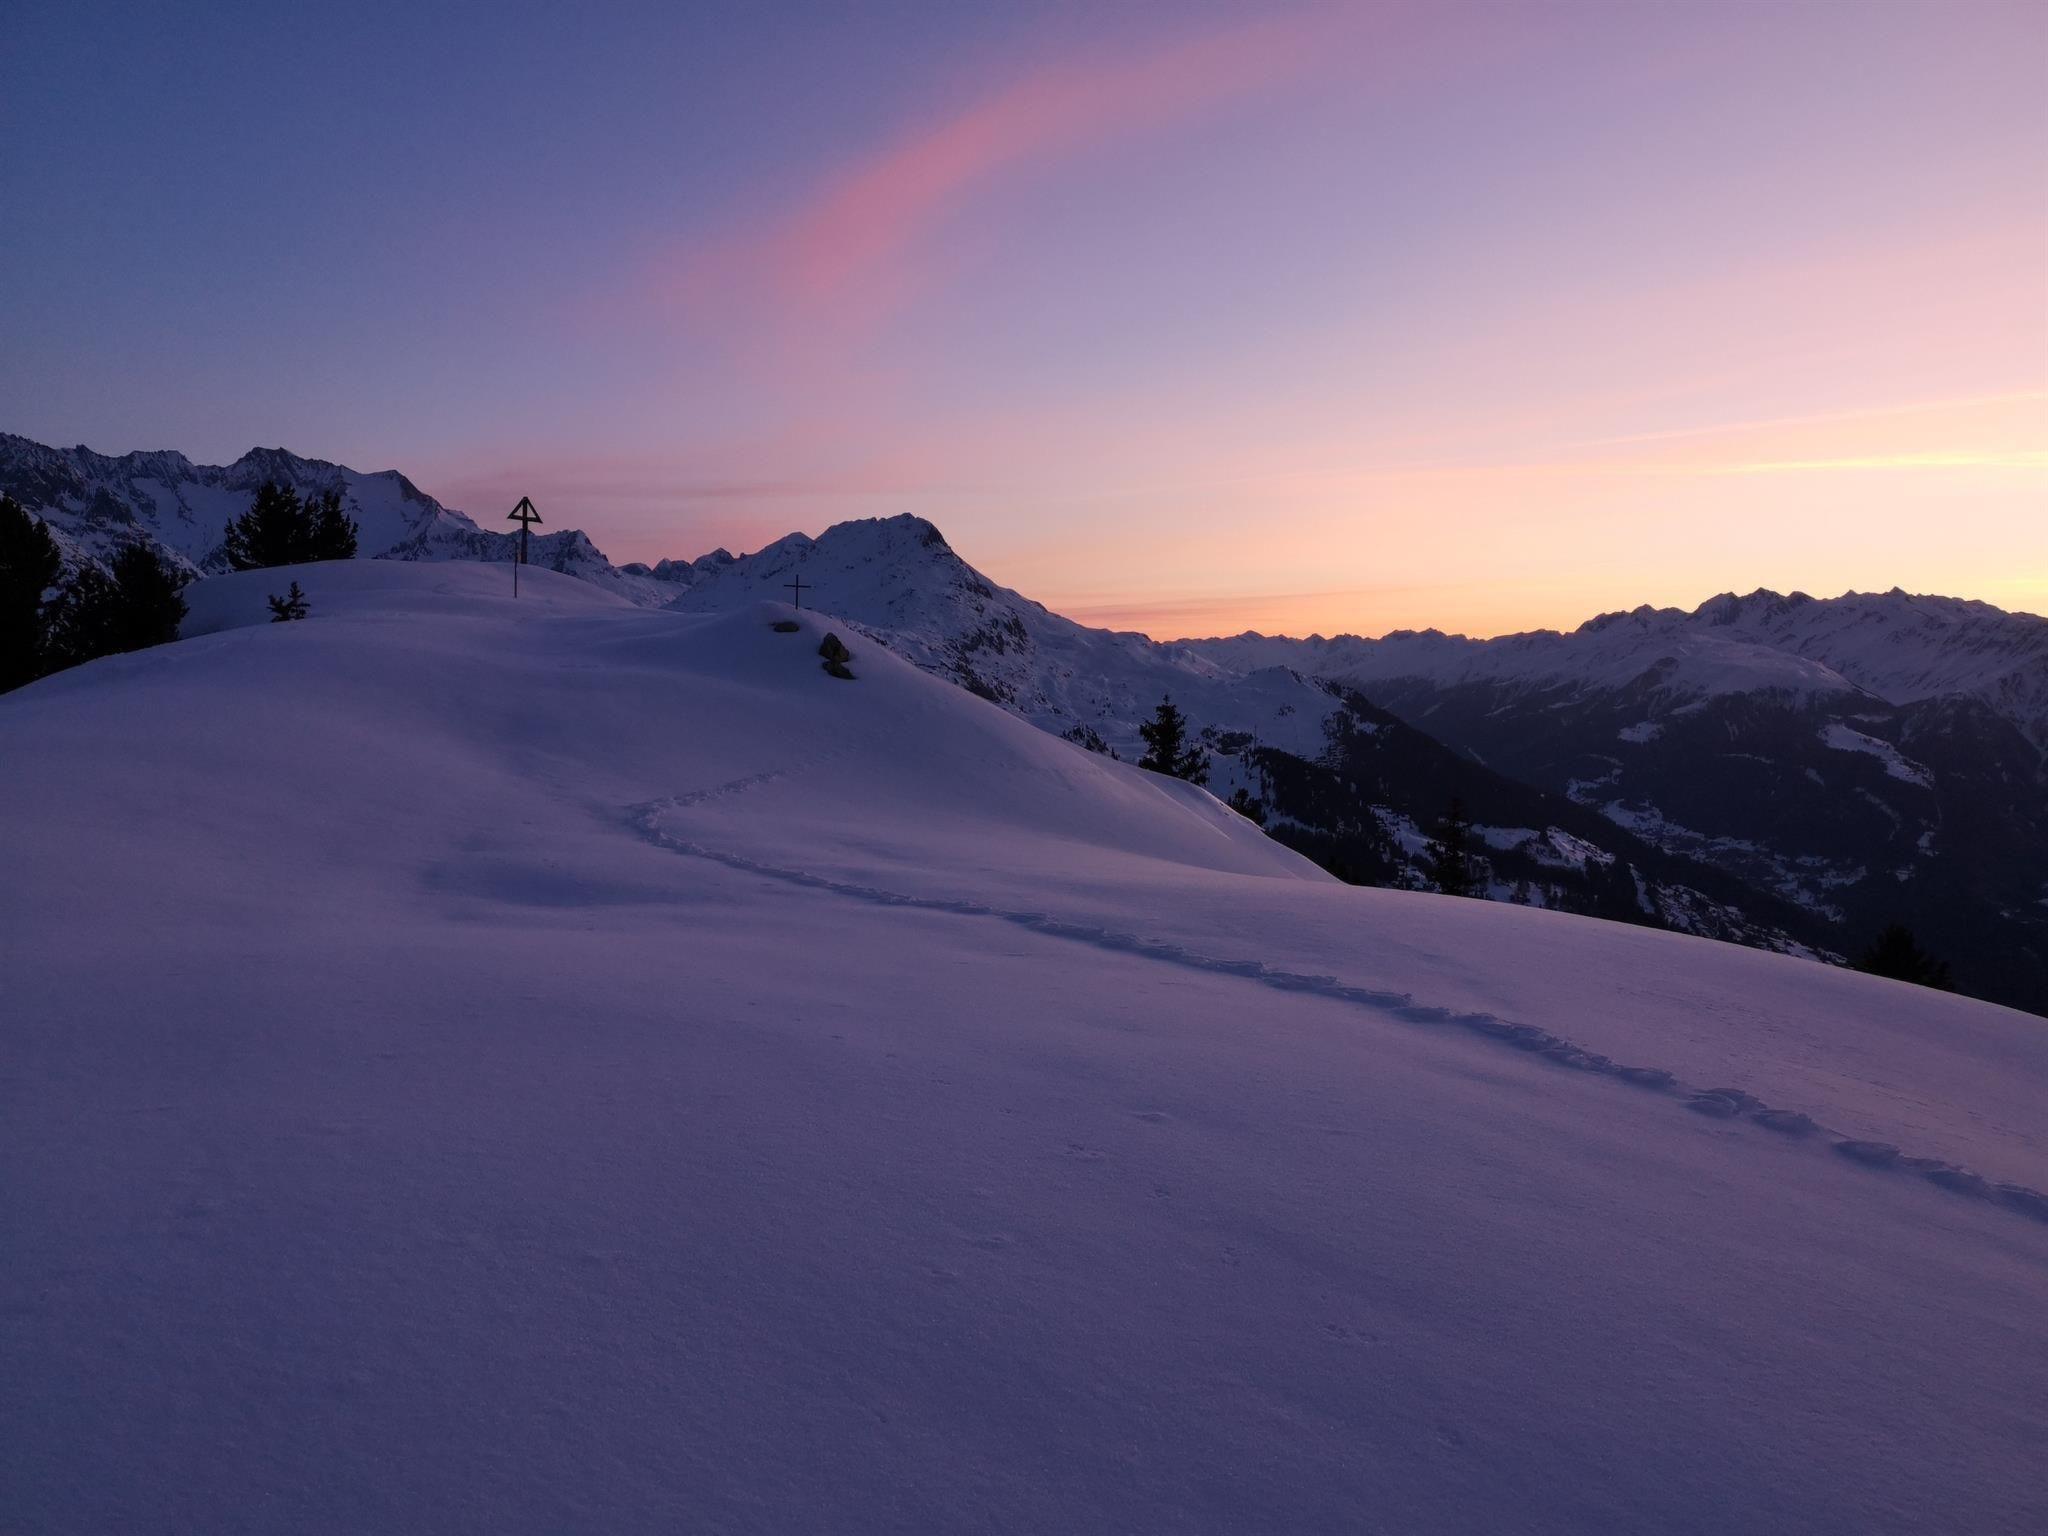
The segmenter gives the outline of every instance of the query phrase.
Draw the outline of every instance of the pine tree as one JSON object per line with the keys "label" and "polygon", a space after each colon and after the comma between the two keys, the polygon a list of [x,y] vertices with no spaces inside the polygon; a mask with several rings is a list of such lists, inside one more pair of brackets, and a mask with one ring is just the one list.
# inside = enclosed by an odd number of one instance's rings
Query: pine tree
{"label": "pine tree", "polygon": [[0,494],[0,693],[20,686],[38,676],[45,666],[43,594],[56,583],[62,564],[56,544],[41,522],[31,517],[13,496]]}
{"label": "pine tree", "polygon": [[231,569],[245,570],[325,560],[354,558],[358,548],[358,527],[342,510],[341,492],[336,487],[303,502],[295,488],[268,481],[258,490],[249,510],[231,523],[225,533],[222,551]]}
{"label": "pine tree", "polygon": [[1453,796],[1448,812],[1441,820],[1426,849],[1427,871],[1430,879],[1442,894],[1469,897],[1479,895],[1477,877],[1470,851],[1471,825],[1461,799]]}
{"label": "pine tree", "polygon": [[305,503],[305,514],[308,524],[308,553],[303,557],[308,560],[339,560],[356,558],[358,544],[358,531],[356,523],[343,513],[340,489],[332,487],[317,499]]}
{"label": "pine tree", "polygon": [[116,554],[109,573],[91,565],[79,571],[54,604],[48,642],[50,657],[57,667],[77,665],[98,657],[141,649],[173,640],[188,608],[182,595],[183,576],[150,546],[131,543]]}
{"label": "pine tree", "polygon": [[309,604],[298,583],[294,580],[290,585],[288,593],[282,597],[269,595],[267,601],[272,614],[272,623],[302,620],[308,616]]}
{"label": "pine tree", "polygon": [[125,546],[113,560],[112,573],[119,599],[117,651],[130,651],[174,641],[188,609],[182,591],[186,577],[152,547],[138,543]]}
{"label": "pine tree", "polygon": [[1903,923],[1893,922],[1884,927],[1873,943],[1854,963],[1854,968],[1867,973],[1948,991],[1952,984],[1949,964],[1945,961],[1939,961],[1923,950],[1910,930]]}
{"label": "pine tree", "polygon": [[1162,698],[1152,721],[1139,725],[1140,734],[1148,749],[1138,762],[1138,767],[1179,778],[1198,785],[1207,783],[1210,765],[1207,752],[1197,744],[1189,745],[1186,717],[1171,703],[1170,695]]}
{"label": "pine tree", "polygon": [[51,605],[46,640],[46,666],[52,671],[75,666],[112,652],[117,594],[112,578],[97,565],[85,565],[73,575]]}
{"label": "pine tree", "polygon": [[1261,827],[1265,825],[1267,811],[1264,800],[1253,797],[1245,787],[1239,786],[1232,794],[1228,802],[1232,809]]}
{"label": "pine tree", "polygon": [[249,510],[229,524],[224,536],[223,553],[232,570],[247,570],[297,563],[305,556],[304,519],[299,495],[294,488],[268,481],[259,488]]}

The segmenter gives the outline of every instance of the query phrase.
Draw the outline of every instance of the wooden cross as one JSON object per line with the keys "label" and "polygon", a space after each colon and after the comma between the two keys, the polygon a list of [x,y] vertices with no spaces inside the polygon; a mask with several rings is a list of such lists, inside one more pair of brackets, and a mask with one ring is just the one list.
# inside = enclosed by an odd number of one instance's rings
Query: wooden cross
{"label": "wooden cross", "polygon": [[523,495],[507,519],[521,523],[520,542],[517,557],[514,563],[514,596],[518,596],[518,567],[528,562],[528,538],[531,525],[543,521],[528,498]]}
{"label": "wooden cross", "polygon": [[792,582],[784,584],[786,589],[792,590],[795,595],[794,600],[794,605],[797,609],[801,610],[801,592],[805,584],[802,582],[800,572]]}

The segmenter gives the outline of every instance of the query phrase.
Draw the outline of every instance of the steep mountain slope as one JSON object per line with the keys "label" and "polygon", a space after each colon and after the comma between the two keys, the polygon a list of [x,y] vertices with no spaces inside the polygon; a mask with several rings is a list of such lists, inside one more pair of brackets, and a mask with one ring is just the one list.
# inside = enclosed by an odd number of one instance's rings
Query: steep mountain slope
{"label": "steep mountain slope", "polygon": [[1743,597],[1723,593],[1688,616],[1672,616],[1671,625],[1697,629],[1701,626],[1821,662],[1852,683],[1894,705],[1906,706],[1937,698],[1967,698],[2009,721],[2036,746],[2048,752],[2048,619],[2004,611],[1979,601],[1910,594],[1896,588],[1884,594],[1850,593],[1831,601],[1759,590]]}
{"label": "steep mountain slope", "polygon": [[0,698],[12,814],[0,819],[0,912],[11,1005],[0,1018],[0,1433],[9,1515],[33,1530],[487,1528],[1337,1530],[1369,1517],[1401,1531],[2038,1530],[2048,1258],[2048,1034],[2011,1011],[1767,954],[1553,913],[1337,884],[1196,792],[1057,741],[855,636],[851,683],[820,669],[820,619],[748,604],[710,617],[640,610],[542,571],[516,608],[486,567],[361,562],[301,569],[313,619],[261,623],[266,572],[207,580],[193,594],[193,639],[83,667]]}
{"label": "steep mountain slope", "polygon": [[1601,617],[1568,634],[1541,632],[1482,642],[1434,633],[1294,641],[1251,635],[1188,645],[1222,666],[1290,664],[1357,688],[1379,706],[1496,769],[1589,806],[1662,849],[1713,863],[1838,925],[1843,949],[1858,947],[1888,921],[1903,920],[1953,963],[1966,990],[2048,1013],[2048,716],[2048,620],[1973,603],[1892,593],[1822,601],[1764,593],[1716,598],[1692,613],[1644,609]]}
{"label": "steep mountain slope", "polygon": [[1259,746],[1224,760],[1221,782],[1245,783],[1267,813],[1267,831],[1346,879],[1365,884],[1428,889],[1429,840],[1453,798],[1478,818],[1468,856],[1479,895],[1632,922],[1793,954],[1839,960],[1840,933],[1831,922],[1710,862],[1671,852],[1618,826],[1595,809],[1507,777],[1417,731],[1350,690],[1339,691],[1346,707],[1324,753],[1311,761]]}

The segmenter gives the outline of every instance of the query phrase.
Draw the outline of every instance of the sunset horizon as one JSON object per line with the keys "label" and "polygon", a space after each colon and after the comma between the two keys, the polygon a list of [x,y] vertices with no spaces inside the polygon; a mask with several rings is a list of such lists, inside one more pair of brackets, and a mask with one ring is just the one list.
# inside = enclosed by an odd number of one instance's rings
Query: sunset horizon
{"label": "sunset horizon", "polygon": [[[423,16],[393,53],[370,18],[307,17],[291,46],[353,73],[351,115],[309,119],[277,77],[247,70],[277,24],[122,34],[80,51],[88,8],[32,8],[20,26],[52,67],[3,106],[26,153],[5,177],[22,224],[0,310],[16,343],[0,428],[109,453],[165,446],[221,463],[258,441],[365,469],[393,468],[486,523],[525,494],[621,562],[682,558],[865,516],[928,516],[1002,581],[1074,616],[1156,635],[1567,628],[1600,612],[1765,587],[1826,593],[1913,585],[2032,613],[2048,605],[2048,111],[2037,88],[2048,14],[1986,4],[1752,8],[1730,29],[1708,7],[1204,6],[1145,16],[1036,9],[816,22],[776,44],[732,16],[640,14],[641,33],[570,45],[544,25],[485,38]],[[78,200],[148,213],[171,190],[217,208],[131,248]],[[158,121],[109,88],[170,62],[203,100]],[[42,110],[87,56],[110,109],[90,124]],[[238,141],[240,114],[276,118],[295,153],[269,160]],[[535,112],[570,79],[607,82],[597,114]],[[748,105],[771,79],[803,99],[764,133]],[[477,46],[491,67],[435,73]],[[869,89],[834,88],[857,62]]]}

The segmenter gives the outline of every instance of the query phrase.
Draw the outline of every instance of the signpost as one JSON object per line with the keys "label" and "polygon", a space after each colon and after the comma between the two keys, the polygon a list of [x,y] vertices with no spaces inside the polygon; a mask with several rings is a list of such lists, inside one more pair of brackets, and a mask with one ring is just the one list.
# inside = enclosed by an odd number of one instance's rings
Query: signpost
{"label": "signpost", "polygon": [[805,584],[801,580],[800,572],[791,583],[784,584],[786,589],[792,590],[794,594],[794,605],[797,609],[801,610],[801,592]]}
{"label": "signpost", "polygon": [[516,507],[508,516],[508,520],[517,521],[521,524],[519,548],[514,564],[514,597],[518,596],[519,568],[527,562],[529,530],[531,525],[543,521],[529,499],[522,495]]}

